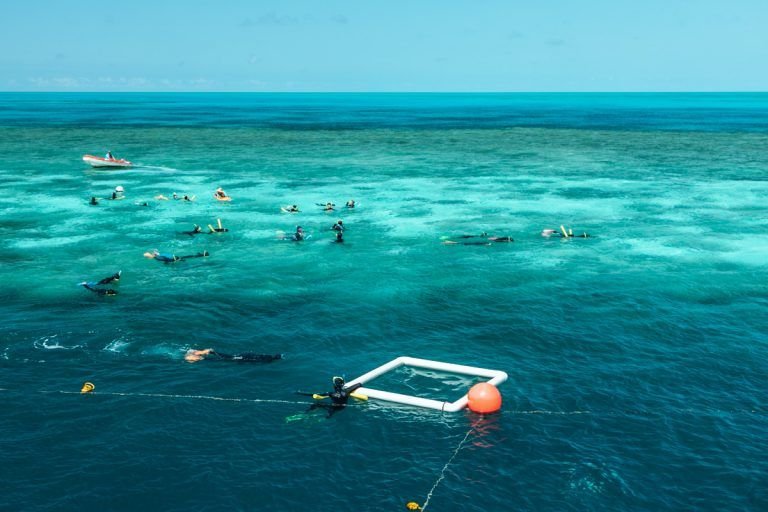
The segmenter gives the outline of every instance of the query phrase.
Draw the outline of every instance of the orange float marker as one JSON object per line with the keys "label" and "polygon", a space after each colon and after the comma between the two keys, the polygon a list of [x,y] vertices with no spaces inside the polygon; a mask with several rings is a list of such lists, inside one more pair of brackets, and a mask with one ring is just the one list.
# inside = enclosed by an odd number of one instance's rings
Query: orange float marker
{"label": "orange float marker", "polygon": [[500,393],[496,387],[486,382],[481,382],[473,386],[468,393],[468,404],[469,409],[476,413],[483,414],[492,413],[497,411],[501,408],[502,400]]}

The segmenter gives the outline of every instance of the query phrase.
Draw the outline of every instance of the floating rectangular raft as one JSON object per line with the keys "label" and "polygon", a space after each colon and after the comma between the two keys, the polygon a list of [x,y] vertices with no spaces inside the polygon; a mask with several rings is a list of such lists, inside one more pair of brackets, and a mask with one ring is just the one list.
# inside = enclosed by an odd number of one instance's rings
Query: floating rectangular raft
{"label": "floating rectangular raft", "polygon": [[[363,384],[401,366],[409,366],[430,369],[450,373],[468,375],[488,378],[488,383],[497,386],[507,380],[508,375],[503,371],[480,368],[441,362],[404,356],[401,356],[347,383],[346,388],[358,383]],[[361,387],[356,391],[369,397],[392,402],[450,412],[455,412],[459,411],[467,406],[468,398],[466,394],[454,402],[448,402],[389,392],[365,387]]]}

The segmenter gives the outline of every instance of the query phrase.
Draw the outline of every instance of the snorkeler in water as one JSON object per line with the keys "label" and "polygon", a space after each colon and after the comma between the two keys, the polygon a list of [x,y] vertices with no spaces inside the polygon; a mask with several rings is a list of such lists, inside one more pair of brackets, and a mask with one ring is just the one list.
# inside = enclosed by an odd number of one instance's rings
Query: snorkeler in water
{"label": "snorkeler in water", "polygon": [[185,231],[181,232],[181,234],[185,234],[190,236],[194,236],[198,234],[203,234],[202,229],[199,225],[195,224],[194,225],[193,230],[189,231]]}
{"label": "snorkeler in water", "polygon": [[475,238],[484,238],[488,237],[488,236],[487,232],[481,232],[480,234],[476,235],[462,235],[451,237],[446,237],[449,238],[456,238],[460,239]]}
{"label": "snorkeler in water", "polygon": [[110,197],[111,200],[120,200],[125,198],[124,193],[124,187],[120,186],[116,186]]}
{"label": "snorkeler in water", "polygon": [[290,239],[294,241],[303,241],[306,239],[306,235],[302,227],[301,226],[297,226],[295,233],[291,235]]}
{"label": "snorkeler in water", "polygon": [[336,412],[346,406],[350,397],[366,400],[366,396],[354,392],[362,386],[361,382],[345,388],[345,382],[343,378],[338,376],[332,378],[333,390],[327,393],[315,394],[311,396],[316,400],[322,400],[326,398],[330,398],[332,403],[328,404],[317,402],[309,407],[308,412],[318,408],[327,408],[328,412],[327,417],[331,417]]}
{"label": "snorkeler in water", "polygon": [[106,285],[115,282],[119,282],[122,271],[118,271],[110,276],[102,279],[97,282],[82,282],[77,284],[101,296],[112,296],[117,294],[116,290],[105,288],[98,288],[98,286]]}
{"label": "snorkeler in water", "polygon": [[549,237],[564,238],[589,238],[591,237],[588,233],[584,232],[580,234],[573,234],[573,229],[566,230],[562,224],[560,230],[552,229],[546,229],[542,230],[541,235],[542,237],[551,238]]}
{"label": "snorkeler in water", "polygon": [[84,287],[84,288],[97,294],[101,296],[112,296],[117,295],[117,291],[112,289],[106,288],[98,288],[94,287],[91,283],[84,282],[79,284]]}
{"label": "snorkeler in water", "polygon": [[101,280],[96,283],[98,285],[103,285],[111,283],[115,281],[119,281],[121,276],[122,271],[120,270],[112,275]]}
{"label": "snorkeler in water", "polygon": [[191,349],[186,352],[185,356],[185,360],[191,363],[203,360],[217,360],[224,361],[247,362],[269,363],[283,358],[283,354],[259,354],[250,352],[246,352],[237,354],[227,354],[216,351],[210,348],[199,350]]}
{"label": "snorkeler in water", "polygon": [[222,224],[221,219],[217,219],[218,228],[213,227],[210,223],[208,226],[209,230],[209,234],[218,233],[228,232],[230,230],[228,229],[223,227]]}
{"label": "snorkeler in water", "polygon": [[459,242],[452,240],[445,240],[441,243],[448,245],[491,245],[492,243],[513,242],[513,238],[509,236],[488,236],[485,234],[476,236],[474,235],[466,235],[458,237],[463,239],[474,238],[482,238],[482,241],[465,241]]}
{"label": "snorkeler in water", "polygon": [[204,257],[208,257],[209,253],[206,251],[200,252],[193,255],[177,256],[173,254],[164,253],[160,253],[156,248],[151,252],[145,252],[144,257],[157,260],[166,263],[171,263],[188,259],[195,258]]}

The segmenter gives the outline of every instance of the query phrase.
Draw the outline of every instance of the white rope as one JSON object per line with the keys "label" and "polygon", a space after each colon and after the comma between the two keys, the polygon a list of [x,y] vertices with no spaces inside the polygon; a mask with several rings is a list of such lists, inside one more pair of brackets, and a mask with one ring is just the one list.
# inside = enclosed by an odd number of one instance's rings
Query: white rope
{"label": "white rope", "polygon": [[442,469],[438,478],[428,493],[424,504],[421,508],[422,511],[426,510],[433,493],[441,481],[444,479],[446,470],[452,462],[474,429],[474,426],[467,431],[464,437],[458,445],[451,456]]}
{"label": "white rope", "polygon": [[[223,397],[200,395],[161,394],[159,393],[133,393],[111,392],[100,392],[86,393],[89,394],[98,395],[136,397],[164,398],[187,399],[202,399],[222,401],[242,402],[263,403],[305,404],[306,402],[284,400],[266,399],[229,398]],[[78,391],[39,391],[42,393],[77,394],[82,394]]]}

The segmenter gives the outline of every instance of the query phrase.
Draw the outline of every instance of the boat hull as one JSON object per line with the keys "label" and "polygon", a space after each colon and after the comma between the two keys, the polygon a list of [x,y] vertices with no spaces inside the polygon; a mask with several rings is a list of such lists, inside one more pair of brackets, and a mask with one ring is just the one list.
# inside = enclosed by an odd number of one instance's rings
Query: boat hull
{"label": "boat hull", "polygon": [[92,155],[86,155],[82,157],[83,161],[96,168],[127,168],[132,166],[131,162],[124,159],[108,159]]}

